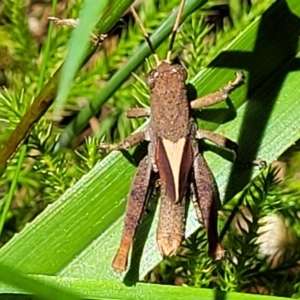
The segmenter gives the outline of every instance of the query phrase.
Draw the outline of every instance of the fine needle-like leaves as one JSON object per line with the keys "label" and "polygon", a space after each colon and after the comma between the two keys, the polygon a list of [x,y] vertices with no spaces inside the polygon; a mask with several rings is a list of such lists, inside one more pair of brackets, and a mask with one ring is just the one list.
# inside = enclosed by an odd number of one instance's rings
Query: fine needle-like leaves
{"label": "fine needle-like leaves", "polygon": [[[0,177],[5,169],[8,160],[13,156],[29,134],[32,128],[45,113],[53,103],[54,98],[55,98],[59,81],[61,74],[61,67],[59,67],[35,98],[32,104],[6,142],[0,150]],[[118,0],[108,4],[107,8],[96,26],[96,30],[95,34],[98,35],[107,33],[120,18],[132,2],[134,0]],[[95,51],[97,47],[90,42],[90,46],[87,50],[84,59],[79,61],[82,65],[87,62]],[[76,49],[85,49],[85,45],[79,43],[76,47]],[[86,32],[87,39],[90,32]],[[92,0],[89,4],[90,5],[94,4]],[[85,29],[89,30],[89,26]],[[79,65],[77,61],[75,65]],[[79,53],[83,51],[79,51]]]}

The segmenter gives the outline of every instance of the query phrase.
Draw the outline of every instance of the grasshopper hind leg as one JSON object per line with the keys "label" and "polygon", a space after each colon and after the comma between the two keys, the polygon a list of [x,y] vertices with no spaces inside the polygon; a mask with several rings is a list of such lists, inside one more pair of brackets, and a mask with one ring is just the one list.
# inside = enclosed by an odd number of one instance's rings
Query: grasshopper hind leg
{"label": "grasshopper hind leg", "polygon": [[117,252],[112,264],[112,268],[118,273],[122,272],[126,270],[129,252],[133,242],[134,237],[144,210],[147,200],[152,170],[152,166],[150,160],[148,156],[146,156],[140,162],[132,184],[126,208],[126,213],[124,221],[124,226],[120,245]]}
{"label": "grasshopper hind leg", "polygon": [[224,255],[224,251],[220,243],[218,235],[218,228],[217,224],[218,220],[217,212],[218,200],[218,193],[215,186],[213,177],[211,172],[204,158],[201,154],[197,154],[194,163],[194,179],[192,182],[192,186],[191,188],[194,194],[192,199],[196,210],[197,217],[199,222],[203,223],[206,229],[208,242],[208,249],[209,255],[212,259],[216,260],[220,260]]}

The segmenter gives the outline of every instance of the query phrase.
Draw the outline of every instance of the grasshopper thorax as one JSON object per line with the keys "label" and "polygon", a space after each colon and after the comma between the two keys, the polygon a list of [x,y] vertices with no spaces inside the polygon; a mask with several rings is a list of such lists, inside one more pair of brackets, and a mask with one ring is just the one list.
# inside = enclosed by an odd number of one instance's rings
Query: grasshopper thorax
{"label": "grasshopper thorax", "polygon": [[149,72],[146,79],[147,84],[150,89],[150,100],[151,116],[150,121],[153,131],[160,137],[174,142],[181,138],[186,137],[190,131],[190,110],[185,81],[187,77],[187,72],[183,67],[177,64],[171,64],[165,61],[162,61],[157,68]]}

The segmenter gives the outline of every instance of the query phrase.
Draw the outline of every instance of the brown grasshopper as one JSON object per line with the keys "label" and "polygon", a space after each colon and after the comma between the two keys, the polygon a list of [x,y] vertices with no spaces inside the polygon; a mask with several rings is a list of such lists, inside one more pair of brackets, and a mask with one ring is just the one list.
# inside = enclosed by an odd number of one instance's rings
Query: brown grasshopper
{"label": "brown grasshopper", "polygon": [[161,61],[156,54],[148,36],[133,7],[130,8],[136,21],[139,25],[148,43],[158,66],[147,74],[146,82],[150,90],[150,109],[140,108],[131,109],[127,111],[127,117],[150,117],[150,122],[146,130],[132,134],[119,144],[111,145],[100,144],[100,149],[118,150],[131,148],[144,140],[149,142],[148,153],[140,162],[131,186],[127,204],[121,243],[111,267],[117,272],[126,271],[128,256],[138,226],[146,204],[150,188],[150,183],[154,174],[159,174],[161,194],[159,220],[157,231],[157,246],[162,256],[171,256],[176,254],[184,238],[185,225],[184,221],[185,215],[185,203],[188,189],[193,196],[192,201],[195,207],[199,222],[203,222],[207,232],[208,240],[208,251],[210,257],[217,260],[222,258],[224,253],[219,241],[217,227],[217,212],[218,194],[215,188],[212,174],[204,158],[199,151],[198,139],[207,139],[222,147],[235,148],[236,144],[225,137],[215,133],[199,129],[191,115],[191,110],[206,107],[225,100],[228,96],[244,80],[242,72],[237,73],[234,81],[229,83],[217,92],[190,102],[187,96],[187,88],[185,82],[188,73],[182,66],[171,62],[171,52],[185,2],[182,0],[179,9],[174,26],[166,59]]}

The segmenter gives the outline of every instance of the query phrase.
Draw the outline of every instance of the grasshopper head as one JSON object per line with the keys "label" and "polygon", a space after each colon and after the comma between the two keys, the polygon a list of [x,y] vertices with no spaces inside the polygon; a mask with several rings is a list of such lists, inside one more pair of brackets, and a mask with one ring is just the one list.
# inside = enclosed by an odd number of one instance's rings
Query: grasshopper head
{"label": "grasshopper head", "polygon": [[184,84],[187,77],[187,73],[185,69],[180,65],[178,64],[170,64],[169,62],[163,61],[158,65],[158,67],[152,70],[148,73],[146,78],[146,82],[150,89],[154,88],[156,83],[159,82],[163,82],[167,85],[176,82]]}

